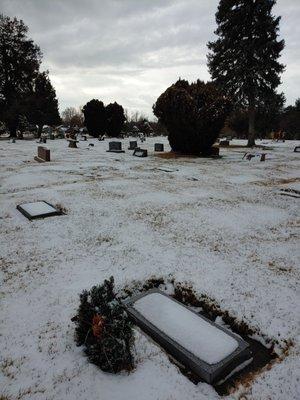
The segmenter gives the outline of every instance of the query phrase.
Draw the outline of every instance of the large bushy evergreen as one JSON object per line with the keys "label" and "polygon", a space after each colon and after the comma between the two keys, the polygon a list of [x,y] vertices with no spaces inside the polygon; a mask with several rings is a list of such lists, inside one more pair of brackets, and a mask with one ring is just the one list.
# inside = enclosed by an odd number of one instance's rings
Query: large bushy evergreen
{"label": "large bushy evergreen", "polygon": [[83,108],[82,111],[84,115],[84,122],[87,129],[90,135],[97,137],[106,133],[106,118],[105,107],[102,101],[96,100],[98,99],[93,99],[86,104]]}
{"label": "large bushy evergreen", "polygon": [[106,132],[108,136],[112,137],[116,137],[120,136],[120,134],[124,125],[125,120],[126,118],[125,117],[124,110],[122,106],[115,102],[107,105],[105,109],[106,113]]}
{"label": "large bushy evergreen", "polygon": [[247,108],[249,124],[248,133],[248,146],[255,145],[255,117],[257,109],[267,101],[271,101],[276,94],[276,89],[280,83],[280,75],[285,68],[278,60],[284,47],[284,40],[278,39],[280,17],[276,17],[271,13],[276,0],[221,0],[216,15],[217,29],[214,33],[218,36],[217,40],[208,44],[210,51],[208,58],[208,65],[213,81],[220,85],[225,92],[234,98],[239,107],[243,106]]}
{"label": "large bushy evergreen", "polygon": [[153,107],[154,113],[158,119],[168,130],[168,137],[170,145],[173,151],[186,154],[203,155],[210,155],[211,148],[224,125],[225,120],[231,109],[231,102],[211,83],[205,83],[199,80],[197,82],[190,84],[185,80],[179,79],[176,83],[169,87],[157,100]]}

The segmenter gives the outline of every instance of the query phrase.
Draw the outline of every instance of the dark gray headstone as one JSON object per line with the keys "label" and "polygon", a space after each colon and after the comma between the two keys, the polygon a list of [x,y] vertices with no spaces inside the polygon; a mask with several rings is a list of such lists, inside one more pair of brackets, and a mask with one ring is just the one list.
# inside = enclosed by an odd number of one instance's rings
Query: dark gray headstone
{"label": "dark gray headstone", "polygon": [[137,141],[130,141],[129,144],[128,150],[134,150],[137,146]]}
{"label": "dark gray headstone", "polygon": [[155,289],[123,301],[129,315],[140,328],[160,345],[181,364],[185,366],[193,372],[199,377],[208,383],[217,383],[225,379],[235,370],[242,367],[251,362],[251,353],[248,344],[239,336],[234,334],[230,331],[214,323],[203,316],[193,311],[164,293]]}
{"label": "dark gray headstone", "polygon": [[113,142],[109,142],[109,150],[106,151],[108,152],[123,153],[126,151],[122,150],[122,143],[118,141],[111,141]]}
{"label": "dark gray headstone", "polygon": [[155,143],[154,146],[154,151],[157,152],[164,152],[164,144],[160,143]]}

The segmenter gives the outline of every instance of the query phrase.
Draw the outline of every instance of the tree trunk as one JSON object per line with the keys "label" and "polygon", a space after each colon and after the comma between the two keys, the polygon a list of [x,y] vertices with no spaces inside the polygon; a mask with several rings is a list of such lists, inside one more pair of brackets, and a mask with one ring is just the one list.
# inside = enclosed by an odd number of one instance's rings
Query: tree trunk
{"label": "tree trunk", "polygon": [[255,111],[256,111],[254,106],[249,106],[249,115],[248,113],[249,119],[248,138],[248,140],[247,147],[251,147],[255,146],[255,138],[256,134],[255,129]]}
{"label": "tree trunk", "polygon": [[16,132],[16,128],[10,127],[9,128],[10,138],[16,138],[17,136]]}
{"label": "tree trunk", "polygon": [[42,133],[43,125],[38,125],[38,128],[37,137],[40,138]]}

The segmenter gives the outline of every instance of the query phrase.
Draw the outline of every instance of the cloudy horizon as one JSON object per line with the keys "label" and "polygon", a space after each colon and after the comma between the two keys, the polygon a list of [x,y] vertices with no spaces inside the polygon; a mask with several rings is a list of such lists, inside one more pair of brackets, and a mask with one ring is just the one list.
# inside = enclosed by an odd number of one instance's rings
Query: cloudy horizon
{"label": "cloudy horizon", "polygon": [[[115,101],[123,105],[130,113],[139,111],[152,118],[152,105],[160,94],[180,77],[192,81],[199,79],[206,81],[210,79],[206,64],[207,42],[214,39],[215,15],[219,1],[215,0],[90,0],[86,1],[72,0],[41,0],[0,0],[0,13],[23,20],[29,28],[29,36],[39,45],[43,53],[42,70],[48,69],[53,86],[55,87],[61,111],[70,106],[77,107],[83,105],[92,98],[98,98],[106,104]],[[296,0],[278,0],[273,14],[282,16],[280,28],[281,37],[285,39],[286,45],[281,58],[286,67],[279,90],[284,92],[287,100],[286,105],[293,104],[300,95],[297,90],[300,86],[300,53],[298,45],[300,34],[300,2]]]}

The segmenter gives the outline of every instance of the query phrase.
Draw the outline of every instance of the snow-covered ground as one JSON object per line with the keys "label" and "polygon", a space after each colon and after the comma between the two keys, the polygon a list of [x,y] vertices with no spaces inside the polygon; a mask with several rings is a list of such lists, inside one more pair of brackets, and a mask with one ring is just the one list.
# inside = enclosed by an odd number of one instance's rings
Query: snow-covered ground
{"label": "snow-covered ground", "polygon": [[[221,149],[222,159],[181,158],[163,159],[153,155],[153,143],[162,141],[169,150],[166,138],[152,138],[140,146],[149,150],[149,158],[135,158],[127,149],[129,140],[122,140],[126,154],[107,153],[108,143],[95,140],[79,143],[79,149],[69,149],[65,140],[48,141],[46,145],[51,151],[51,163],[40,164],[33,161],[38,145],[34,141],[0,142],[0,233],[1,312],[0,317],[0,394],[8,399],[87,400],[220,399],[219,395],[207,384],[190,382],[155,344],[138,332],[136,336],[136,370],[130,374],[109,375],[89,363],[73,340],[74,326],[70,320],[78,306],[78,294],[113,274],[118,285],[159,275],[173,274],[177,280],[191,281],[196,291],[215,299],[222,308],[259,331],[261,335],[279,342],[278,349],[285,346],[285,340],[292,340],[294,344],[285,360],[258,375],[249,387],[242,388],[227,398],[238,398],[244,392],[248,399],[299,399],[299,337],[299,199],[278,194],[281,188],[299,189],[299,154],[292,152],[296,142],[272,144],[274,150],[267,150],[267,160],[261,163],[258,157],[250,161],[242,160],[245,149]],[[15,208],[18,204],[43,200],[66,209],[66,215],[30,222]],[[88,149],[92,141],[96,146]]]}

